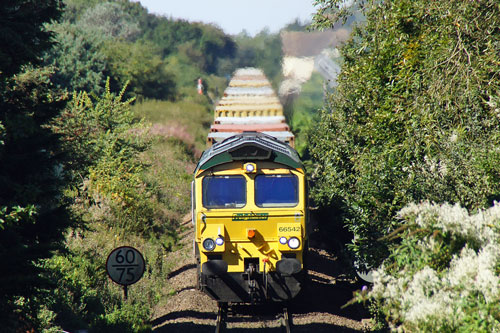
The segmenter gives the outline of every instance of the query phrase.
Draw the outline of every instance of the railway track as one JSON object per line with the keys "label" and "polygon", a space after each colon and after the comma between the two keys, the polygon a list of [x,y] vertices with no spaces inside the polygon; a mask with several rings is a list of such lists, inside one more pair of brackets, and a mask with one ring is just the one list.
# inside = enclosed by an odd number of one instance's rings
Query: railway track
{"label": "railway track", "polygon": [[277,322],[283,333],[291,333],[292,327],[292,317],[288,305],[276,304],[246,305],[247,311],[241,311],[242,305],[235,305],[231,306],[226,303],[219,303],[215,327],[215,333],[222,333],[227,331],[227,323],[229,318],[233,320],[240,320],[244,321],[248,319],[249,316],[253,318],[258,317],[268,317],[265,319],[273,321],[273,318]]}

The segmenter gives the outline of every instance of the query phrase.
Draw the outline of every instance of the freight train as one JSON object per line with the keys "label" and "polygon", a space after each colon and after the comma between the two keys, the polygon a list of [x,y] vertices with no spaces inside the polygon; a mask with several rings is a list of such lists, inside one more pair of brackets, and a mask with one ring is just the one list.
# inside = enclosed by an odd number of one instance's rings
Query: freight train
{"label": "freight train", "polygon": [[295,297],[303,287],[306,274],[305,262],[308,244],[307,226],[308,216],[307,180],[304,167],[297,153],[293,148],[294,137],[285,121],[282,107],[271,86],[261,70],[253,68],[244,68],[236,71],[215,110],[215,118],[207,138],[208,147],[203,154],[195,170],[192,185],[192,212],[194,227],[194,252],[197,262],[197,288],[221,304],[234,303],[255,303],[269,301],[288,301]]}

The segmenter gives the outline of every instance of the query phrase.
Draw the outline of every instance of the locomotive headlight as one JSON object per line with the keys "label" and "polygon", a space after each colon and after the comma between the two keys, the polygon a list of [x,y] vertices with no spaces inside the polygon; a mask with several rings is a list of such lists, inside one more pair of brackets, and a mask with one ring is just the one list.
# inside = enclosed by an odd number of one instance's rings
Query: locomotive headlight
{"label": "locomotive headlight", "polygon": [[255,173],[257,168],[256,164],[254,163],[246,163],[245,165],[244,163],[244,168],[246,173]]}
{"label": "locomotive headlight", "polygon": [[215,241],[216,245],[221,246],[224,244],[224,239],[221,237],[217,237]]}
{"label": "locomotive headlight", "polygon": [[287,242],[287,238],[285,237],[280,237],[279,240],[280,244],[285,245]]}
{"label": "locomotive headlight", "polygon": [[[296,237],[291,237],[288,241],[288,245],[291,249],[295,249],[299,248],[300,244],[300,240]],[[281,239],[280,240],[281,242]]]}
{"label": "locomotive headlight", "polygon": [[206,238],[203,242],[203,248],[208,251],[213,251],[215,249],[216,245],[215,241],[214,240],[210,238]]}

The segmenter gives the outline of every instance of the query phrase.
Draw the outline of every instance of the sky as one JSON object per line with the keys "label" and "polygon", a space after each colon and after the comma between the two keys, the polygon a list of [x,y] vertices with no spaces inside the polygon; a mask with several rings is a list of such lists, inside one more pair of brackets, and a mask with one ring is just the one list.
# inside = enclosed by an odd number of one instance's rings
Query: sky
{"label": "sky", "polygon": [[200,21],[206,23],[213,23],[220,27],[228,34],[238,34],[244,29],[252,36],[259,32],[267,26],[271,32],[276,32],[289,23],[293,22],[296,18],[300,18],[301,22],[310,21],[315,10],[313,4],[313,0],[138,0],[142,5],[147,8],[150,13],[162,15],[169,17],[185,19],[189,21]]}

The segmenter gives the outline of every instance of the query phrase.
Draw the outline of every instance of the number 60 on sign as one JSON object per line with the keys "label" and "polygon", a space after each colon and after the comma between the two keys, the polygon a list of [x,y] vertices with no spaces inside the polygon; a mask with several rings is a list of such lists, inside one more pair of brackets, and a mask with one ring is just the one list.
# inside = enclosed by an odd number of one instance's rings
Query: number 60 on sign
{"label": "number 60 on sign", "polygon": [[108,256],[106,263],[107,272],[111,280],[121,285],[126,286],[136,283],[143,275],[145,268],[145,264],[143,256],[139,251],[132,247],[126,246],[115,248]]}

